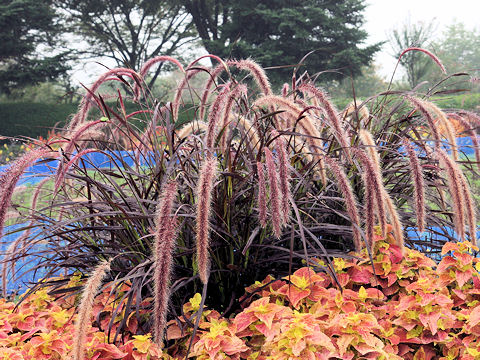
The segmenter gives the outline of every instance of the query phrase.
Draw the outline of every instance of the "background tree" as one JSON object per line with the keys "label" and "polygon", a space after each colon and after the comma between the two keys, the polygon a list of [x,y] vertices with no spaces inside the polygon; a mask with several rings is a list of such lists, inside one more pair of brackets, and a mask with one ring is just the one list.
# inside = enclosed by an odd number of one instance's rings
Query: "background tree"
{"label": "background tree", "polygon": [[[112,58],[118,66],[123,66],[138,70],[144,62],[158,55],[168,55],[180,57],[187,52],[180,53],[180,49],[195,41],[196,37],[191,19],[183,9],[181,5],[174,1],[142,0],[54,0],[56,5],[64,11],[66,23],[71,24],[70,30],[82,40],[86,41],[88,46],[83,50],[83,54],[91,58]],[[160,65],[150,80],[150,86],[152,86],[162,67]]]}
{"label": "background tree", "polygon": [[[426,23],[419,22],[421,23],[411,24],[409,20],[399,29],[394,29],[389,37],[390,43],[394,52],[392,56],[397,59],[404,50],[410,47],[414,47],[427,48],[432,40],[434,29],[434,22]],[[413,89],[428,72],[432,64],[432,62],[430,58],[424,54],[414,51],[410,51],[403,55],[400,61],[400,65],[405,69],[409,86]]]}
{"label": "background tree", "polygon": [[[467,29],[463,23],[453,23],[445,29],[440,38],[432,43],[432,47],[442,61],[449,72],[469,72],[473,85],[473,89],[478,90],[478,81],[480,74],[480,31],[476,29]],[[439,73],[432,68],[428,75],[429,80],[434,81],[438,81],[441,77]]]}
{"label": "background tree", "polygon": [[[260,2],[256,0],[182,0],[186,10],[191,14],[196,28],[204,46],[208,52],[223,57],[243,58],[252,57],[264,67],[295,64],[308,52],[315,50],[315,53],[306,59],[307,69],[316,72],[338,68],[345,74],[329,73],[327,77],[334,78],[359,73],[362,66],[371,62],[373,54],[380,49],[380,44],[359,48],[368,35],[361,29],[364,19],[362,13],[365,7],[363,0],[354,0],[334,1],[328,0],[273,0],[266,2]],[[292,69],[278,69],[268,74],[276,80],[284,80],[292,73]]]}
{"label": "background tree", "polygon": [[[43,81],[54,79],[65,73],[70,68],[66,65],[67,53],[59,51],[59,35],[61,31],[56,13],[51,6],[51,1],[25,0],[1,0],[0,5],[0,50],[0,92],[10,94],[13,89],[23,86],[36,84]],[[52,56],[44,56],[47,52],[52,53],[56,54]]]}

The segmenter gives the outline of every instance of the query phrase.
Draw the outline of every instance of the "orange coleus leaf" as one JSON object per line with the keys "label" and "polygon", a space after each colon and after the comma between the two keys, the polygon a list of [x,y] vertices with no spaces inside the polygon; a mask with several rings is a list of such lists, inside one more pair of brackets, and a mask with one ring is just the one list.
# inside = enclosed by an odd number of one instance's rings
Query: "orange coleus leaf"
{"label": "orange coleus leaf", "polygon": [[469,314],[467,323],[470,328],[475,326],[480,323],[480,305],[478,306],[476,306]]}
{"label": "orange coleus leaf", "polygon": [[269,328],[271,328],[274,319],[277,313],[282,312],[289,311],[289,309],[283,306],[275,304],[270,302],[270,298],[265,297],[255,301],[247,308],[235,318],[234,323],[237,327],[237,331],[241,331],[247,327],[252,323],[259,320],[265,324]]}
{"label": "orange coleus leaf", "polygon": [[310,289],[301,289],[292,284],[286,284],[279,289],[278,288],[278,293],[286,296],[294,308],[298,308],[298,305],[301,300],[307,298],[310,294],[311,293]]}
{"label": "orange coleus leaf", "polygon": [[128,354],[122,351],[116,346],[113,344],[101,343],[95,344],[93,357],[105,359],[121,359],[128,355]]}

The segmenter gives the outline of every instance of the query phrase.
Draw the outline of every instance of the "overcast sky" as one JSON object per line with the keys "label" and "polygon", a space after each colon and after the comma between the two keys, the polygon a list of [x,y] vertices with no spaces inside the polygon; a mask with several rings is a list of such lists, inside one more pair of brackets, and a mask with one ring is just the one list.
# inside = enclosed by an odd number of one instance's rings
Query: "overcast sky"
{"label": "overcast sky", "polygon": [[[479,29],[480,25],[480,0],[366,0],[367,6],[365,10],[365,21],[364,29],[369,33],[368,44],[386,40],[389,33],[396,28],[400,28],[410,19],[410,23],[423,22],[428,23],[434,19],[436,26],[435,36],[441,36],[443,28],[451,24],[455,21],[464,23],[468,29]],[[380,67],[379,72],[384,76],[391,76],[396,64],[395,60],[391,55],[393,52],[388,42],[374,60]]]}
{"label": "overcast sky", "polygon": [[[410,19],[410,23],[423,22],[427,23],[434,19],[436,26],[435,36],[441,36],[443,28],[451,24],[455,21],[462,22],[466,25],[468,29],[480,29],[480,0],[366,0],[365,21],[364,29],[368,32],[369,36],[367,43],[370,44],[387,40],[387,34],[396,28],[400,28]],[[395,59],[391,55],[393,51],[388,43],[387,43],[376,57],[375,62],[379,67],[379,73],[386,78],[390,79],[396,63]],[[104,70],[92,61],[87,63],[84,68],[74,74],[74,78],[79,81],[89,83],[87,74],[95,75]],[[397,72],[397,78],[402,75],[401,72]]]}

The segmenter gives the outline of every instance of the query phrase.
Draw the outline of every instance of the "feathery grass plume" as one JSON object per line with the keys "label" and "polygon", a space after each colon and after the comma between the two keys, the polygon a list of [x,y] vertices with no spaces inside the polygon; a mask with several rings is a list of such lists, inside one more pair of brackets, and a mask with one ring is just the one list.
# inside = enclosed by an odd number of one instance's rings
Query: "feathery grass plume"
{"label": "feathery grass plume", "polygon": [[218,76],[224,71],[228,71],[228,67],[231,63],[231,61],[227,61],[227,63],[221,63],[214,68],[210,71],[210,75],[207,80],[203,87],[203,91],[200,103],[199,112],[199,119],[204,119],[208,99],[212,91],[212,88],[214,85]]}
{"label": "feathery grass plume", "polygon": [[323,143],[321,139],[321,135],[315,125],[315,121],[308,115],[302,116],[302,109],[290,100],[279,96],[272,95],[268,96],[265,96],[258,99],[254,102],[254,106],[271,106],[272,104],[278,106],[281,110],[285,110],[285,114],[291,118],[292,122],[287,122],[287,127],[276,124],[278,130],[287,130],[301,117],[297,124],[300,129],[306,136],[305,140],[309,147],[311,153],[306,155],[308,161],[316,160],[317,164],[314,170],[321,180],[323,184],[326,184],[325,168],[322,157],[319,153],[323,148]]}
{"label": "feathery grass plume", "polygon": [[50,154],[51,150],[44,148],[37,148],[28,152],[27,152],[15,161],[0,175],[0,238],[2,237],[4,224],[7,212],[10,205],[12,196],[17,183],[22,175],[28,167],[34,164],[37,160]]}
{"label": "feathery grass plume", "polygon": [[110,261],[101,261],[95,268],[85,284],[80,304],[78,308],[78,316],[75,325],[73,346],[72,350],[73,360],[83,360],[85,356],[85,347],[87,332],[91,322],[92,309],[95,297],[105,277],[110,269]]}
{"label": "feathery grass plume", "polygon": [[465,207],[469,228],[470,240],[473,244],[477,244],[476,229],[477,225],[476,216],[476,211],[474,202],[471,191],[466,178],[459,167],[460,174],[459,174],[461,186],[463,192],[465,203]]}
{"label": "feathery grass plume", "polygon": [[177,192],[177,185],[176,181],[170,181],[164,187],[162,191],[161,198],[157,207],[156,226],[154,237],[154,321],[154,334],[155,342],[160,346],[162,342],[163,335],[166,324],[169,296],[169,284],[171,276],[173,257],[173,252],[175,245],[175,236],[176,220],[172,213],[173,205]]}
{"label": "feathery grass plume", "polygon": [[70,138],[67,144],[63,148],[63,152],[67,154],[71,154],[75,148],[75,146],[79,140],[83,139],[90,134],[90,130],[98,131],[99,125],[104,125],[109,122],[103,118],[98,120],[85,123],[71,130],[67,136]]}
{"label": "feathery grass plume", "polygon": [[168,56],[157,56],[153,58],[144,63],[140,70],[140,75],[144,78],[151,67],[155,64],[159,62],[170,62],[176,65],[183,74],[185,71],[181,63],[176,59],[172,57]]}
{"label": "feathery grass plume", "polygon": [[289,89],[289,85],[288,83],[284,83],[282,87],[282,97],[288,97]]}
{"label": "feathery grass plume", "polygon": [[[175,91],[173,103],[173,119],[178,119],[178,114],[180,106],[182,99],[183,93],[188,86],[188,82],[195,76],[202,72],[208,73],[208,68],[200,66],[193,68],[187,68],[185,74],[185,75],[181,81],[178,85]],[[198,118],[203,119],[203,116]]]}
{"label": "feathery grass plume", "polygon": [[351,119],[353,119],[354,114],[357,112],[358,116],[358,119],[360,123],[360,126],[364,126],[365,123],[368,119],[370,115],[368,108],[364,105],[359,107],[356,107],[356,105],[360,100],[357,99],[357,102],[353,101],[350,102],[347,106],[342,113],[342,117],[345,121]]}
{"label": "feathery grass plume", "polygon": [[470,138],[471,139],[475,155],[476,162],[479,169],[480,171],[480,144],[479,140],[477,136],[478,135],[473,126],[466,120],[461,116],[457,114],[453,114],[451,113],[447,115],[447,116],[456,120],[462,125],[463,129],[463,130]]}
{"label": "feathery grass plume", "polygon": [[229,128],[228,124],[231,113],[231,111],[235,101],[242,96],[246,96],[248,90],[245,84],[237,84],[232,90],[229,95],[226,101],[223,111],[223,118],[220,127],[223,131],[220,143],[220,147],[223,151],[226,147],[226,143],[229,133]]}
{"label": "feathery grass plume", "polygon": [[[362,165],[363,171],[365,190],[366,193],[371,192],[375,200],[374,205],[376,205],[377,212],[382,232],[382,236],[385,236],[386,224],[387,224],[384,203],[384,189],[381,175],[375,165],[374,161],[368,156],[366,152],[361,149],[354,149],[354,155],[358,158]],[[373,210],[367,209],[367,215]],[[367,202],[366,207],[373,204]],[[372,239],[368,240],[372,242]]]}
{"label": "feathery grass plume", "polygon": [[280,238],[281,234],[282,219],[281,198],[280,189],[278,183],[278,173],[273,156],[272,152],[266,146],[264,149],[269,184],[270,194],[271,218],[274,234],[276,238]]}
{"label": "feathery grass plume", "polygon": [[196,192],[197,196],[196,217],[196,243],[197,261],[200,278],[203,284],[207,284],[208,282],[210,268],[209,249],[209,234],[210,230],[209,217],[211,210],[212,193],[217,172],[218,162],[216,157],[208,156],[202,165],[200,171],[200,176]]}
{"label": "feathery grass plume", "polygon": [[[361,233],[359,229],[361,225],[359,212],[357,205],[357,201],[350,183],[344,170],[340,164],[334,159],[328,156],[324,156],[325,163],[335,177],[338,187],[344,198],[347,212],[348,215],[352,224],[352,229],[354,244],[356,251],[360,251],[362,247],[362,242]],[[372,226],[372,237],[373,235],[373,224]]]}
{"label": "feathery grass plume", "polygon": [[460,110],[459,112],[458,110],[458,115],[467,118],[470,123],[473,124],[473,127],[480,127],[480,116],[473,112],[464,110]]}
{"label": "feathery grass plume", "polygon": [[359,137],[362,143],[367,147],[367,151],[370,157],[374,162],[378,172],[382,171],[381,170],[381,162],[380,157],[377,150],[375,141],[374,140],[372,135],[369,131],[365,129],[361,129],[359,132]]}
{"label": "feathery grass plume", "polygon": [[288,223],[289,216],[290,210],[290,178],[289,161],[289,157],[287,153],[287,145],[285,141],[279,134],[276,130],[272,130],[271,134],[275,139],[275,149],[277,153],[278,157],[279,173],[280,182],[281,202],[281,206],[282,224]]}
{"label": "feathery grass plume", "polygon": [[417,227],[419,232],[425,232],[425,189],[422,168],[419,162],[419,160],[411,143],[404,138],[403,143],[406,149],[409,161],[409,166],[412,176],[413,183],[414,187],[415,211],[417,220]]}
{"label": "feathery grass plume", "polygon": [[263,165],[259,160],[257,163],[258,189],[258,195],[257,200],[259,211],[259,217],[260,225],[265,229],[267,222],[266,199],[266,187],[264,169]]}
{"label": "feathery grass plume", "polygon": [[79,106],[79,110],[74,116],[68,125],[68,129],[73,129],[75,128],[84,122],[92,105],[93,96],[100,86],[106,81],[110,80],[112,75],[119,77],[123,76],[127,76],[133,79],[138,82],[140,78],[138,74],[134,71],[130,69],[126,68],[116,68],[108,71],[98,78],[83,98]]}
{"label": "feathery grass plume", "polygon": [[59,188],[63,182],[66,174],[72,165],[78,161],[81,157],[89,153],[96,152],[100,151],[97,149],[86,149],[81,151],[71,158],[70,160],[65,166],[59,167],[59,170],[56,175],[54,189],[53,193],[56,194]]}
{"label": "feathery grass plume", "polygon": [[264,95],[268,96],[273,94],[270,85],[268,78],[263,68],[252,59],[246,59],[238,61],[232,61],[231,64],[235,66],[241,70],[245,70],[250,72],[257,83],[260,89]]}
{"label": "feathery grass plume", "polygon": [[384,187],[382,187],[383,195],[383,199],[385,203],[390,221],[393,228],[393,232],[396,243],[395,244],[400,247],[400,249],[404,250],[404,242],[403,227],[401,223],[397,208],[393,202],[390,196]]}
{"label": "feathery grass plume", "polygon": [[456,132],[453,126],[446,116],[444,112],[433,103],[428,101],[424,101],[424,103],[428,108],[432,112],[436,115],[437,119],[437,123],[439,121],[441,130],[440,133],[445,135],[451,147],[452,151],[453,159],[457,162],[459,158],[458,155],[458,151],[456,143]]}
{"label": "feathery grass plume", "polygon": [[405,98],[417,108],[422,114],[427,121],[429,127],[432,133],[433,137],[435,141],[435,147],[438,148],[441,143],[440,133],[438,128],[434,121],[432,116],[429,111],[429,106],[424,101],[419,99],[412,96],[406,95]]}
{"label": "feathery grass plume", "polygon": [[410,47],[406,49],[399,55],[398,62],[399,63],[403,55],[408,52],[413,51],[419,51],[424,53],[430,57],[440,68],[442,71],[442,72],[446,74],[446,70],[440,59],[431,52],[425,49],[417,47]]}
{"label": "feathery grass plume", "polygon": [[453,213],[455,230],[459,237],[464,241],[465,239],[464,223],[465,216],[464,212],[465,202],[461,179],[461,175],[457,165],[442,148],[437,148],[435,154],[439,161],[442,168],[446,171],[449,190],[453,201]]}
{"label": "feathery grass plume", "polygon": [[217,132],[218,122],[222,115],[224,107],[229,96],[230,90],[230,83],[227,83],[220,92],[214,101],[211,107],[208,118],[208,126],[207,130],[205,143],[207,148],[211,150],[213,147]]}
{"label": "feathery grass plume", "polygon": [[190,135],[195,133],[204,132],[206,131],[208,127],[206,123],[199,121],[192,121],[187,124],[180,129],[176,134],[177,138],[181,140],[186,138]]}
{"label": "feathery grass plume", "polygon": [[315,97],[318,101],[321,107],[325,109],[330,125],[333,129],[335,136],[348,157],[350,157],[350,138],[347,133],[343,128],[342,124],[337,111],[334,106],[329,100],[326,94],[321,90],[317,88],[311,83],[302,83],[298,88],[299,91],[305,94],[308,94]]}

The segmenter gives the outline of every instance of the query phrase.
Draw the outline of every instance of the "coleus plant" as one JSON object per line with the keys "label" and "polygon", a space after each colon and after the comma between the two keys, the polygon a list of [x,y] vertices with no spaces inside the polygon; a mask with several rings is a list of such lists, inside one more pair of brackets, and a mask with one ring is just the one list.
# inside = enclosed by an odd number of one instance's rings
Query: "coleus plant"
{"label": "coleus plant", "polygon": [[[447,243],[442,250],[443,259],[438,264],[416,250],[405,249],[403,255],[401,249],[395,244],[389,227],[385,238],[376,230],[371,258],[365,250],[353,254],[352,258],[333,258],[339,284],[325,271],[322,260],[310,259],[311,266],[301,268],[289,276],[278,279],[270,276],[246,288],[245,294],[240,300],[244,309],[227,319],[214,309],[204,309],[195,335],[191,326],[201,306],[201,294],[194,295],[183,307],[183,316],[168,323],[166,346],[162,349],[153,342],[149,333],[138,335],[142,328],[133,315],[126,319],[115,309],[124,309],[128,305],[123,297],[113,297],[112,286],[107,286],[96,299],[88,326],[83,330],[87,333],[85,359],[181,359],[185,358],[206,359],[407,359],[475,360],[480,357],[480,281],[478,273],[480,262],[474,255],[478,248],[469,242]],[[0,304],[0,359],[67,359],[73,350],[73,323],[76,317],[73,309],[76,299],[72,297],[54,300],[45,290],[40,290],[18,305],[2,300]],[[113,343],[113,335],[103,331],[111,320],[114,330],[124,321],[128,331]],[[142,316],[148,321],[152,313],[144,308],[151,299],[147,299],[141,306]],[[81,281],[79,277],[70,281],[69,286],[79,286]],[[128,285],[117,293],[126,293]]]}

